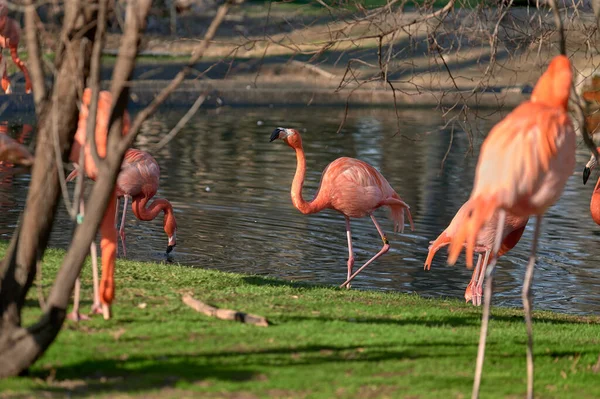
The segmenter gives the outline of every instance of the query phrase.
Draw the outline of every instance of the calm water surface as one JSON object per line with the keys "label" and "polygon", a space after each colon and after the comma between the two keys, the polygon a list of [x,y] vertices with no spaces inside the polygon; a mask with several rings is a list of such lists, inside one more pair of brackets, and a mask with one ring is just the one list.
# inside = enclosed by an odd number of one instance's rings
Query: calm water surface
{"label": "calm water surface", "polygon": [[[468,154],[469,142],[467,135],[459,126],[447,127],[437,111],[411,110],[401,112],[401,134],[397,135],[394,110],[352,110],[341,134],[335,134],[344,112],[337,108],[240,108],[202,111],[164,148],[156,152],[151,148],[177,123],[184,110],[158,114],[146,123],[135,147],[152,152],[161,166],[161,187],[157,196],[168,198],[174,206],[178,224],[177,245],[172,261],[185,265],[277,277],[285,279],[338,285],[345,280],[347,250],[343,215],[330,210],[309,216],[303,215],[292,206],[289,191],[296,164],[294,152],[281,141],[269,143],[270,132],[277,126],[294,127],[302,132],[308,167],[304,196],[310,200],[317,188],[323,168],[337,157],[348,156],[363,159],[378,168],[412,209],[416,230],[406,229],[404,234],[392,233],[392,225],[384,209],[375,213],[392,243],[391,250],[357,277],[352,284],[354,288],[414,292],[426,296],[462,297],[471,275],[461,259],[455,268],[446,265],[446,251],[439,252],[430,272],[422,270],[428,245],[446,226],[470,193],[477,154],[483,135],[475,133],[474,154]],[[577,154],[577,167],[560,200],[547,214],[543,222],[534,286],[536,308],[575,313],[600,313],[600,228],[590,218],[589,203],[596,174],[585,187],[581,180],[581,171],[589,156],[581,142]],[[500,260],[496,274],[495,302],[500,305],[520,306],[520,290],[535,222],[531,220],[518,246]],[[140,222],[129,212],[127,217],[128,257],[137,260],[162,261],[167,243],[160,217],[152,222]],[[12,179],[5,176],[0,188],[0,233],[3,239],[9,239],[24,204],[29,175],[19,175]],[[356,266],[360,265],[380,249],[381,242],[370,218],[352,220]],[[51,241],[51,246],[66,247],[72,233],[65,212],[62,208]],[[477,121],[476,128],[486,133],[501,115],[491,115],[487,121]]]}

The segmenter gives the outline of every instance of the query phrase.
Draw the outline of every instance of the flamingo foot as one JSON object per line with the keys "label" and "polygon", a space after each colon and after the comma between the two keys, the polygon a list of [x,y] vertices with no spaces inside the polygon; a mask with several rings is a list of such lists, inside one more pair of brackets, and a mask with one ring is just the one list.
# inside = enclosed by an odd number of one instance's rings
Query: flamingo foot
{"label": "flamingo foot", "polygon": [[73,311],[66,316],[67,319],[77,322],[84,320],[86,321],[91,319],[90,318],[88,315],[81,314],[77,311]]}
{"label": "flamingo foot", "polygon": [[476,286],[475,288],[474,286],[473,301],[473,305],[476,306],[481,306],[482,304],[483,293],[481,287]]}
{"label": "flamingo foot", "polygon": [[93,303],[91,307],[90,314],[94,314],[92,315],[99,314],[103,314],[102,307],[100,303]]}
{"label": "flamingo foot", "polygon": [[103,317],[105,320],[109,320],[111,317],[111,310],[110,306],[106,304],[102,304],[102,311]]}
{"label": "flamingo foot", "polygon": [[5,92],[5,94],[12,94],[12,88],[10,84],[9,84],[6,89]]}

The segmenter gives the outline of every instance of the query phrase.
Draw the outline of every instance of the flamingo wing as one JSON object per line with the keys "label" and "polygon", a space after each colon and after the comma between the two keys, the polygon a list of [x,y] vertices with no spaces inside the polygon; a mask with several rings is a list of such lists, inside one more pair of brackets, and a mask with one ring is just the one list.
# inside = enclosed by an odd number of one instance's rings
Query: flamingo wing
{"label": "flamingo wing", "polygon": [[557,157],[558,147],[563,145],[568,138],[572,138],[572,145],[574,153],[574,129],[566,113],[559,109],[529,102],[525,102],[494,127],[482,146],[477,167],[475,183],[471,198],[484,197],[493,198],[497,205],[508,208],[514,206],[525,197],[531,196],[539,189],[550,167],[551,161]]}

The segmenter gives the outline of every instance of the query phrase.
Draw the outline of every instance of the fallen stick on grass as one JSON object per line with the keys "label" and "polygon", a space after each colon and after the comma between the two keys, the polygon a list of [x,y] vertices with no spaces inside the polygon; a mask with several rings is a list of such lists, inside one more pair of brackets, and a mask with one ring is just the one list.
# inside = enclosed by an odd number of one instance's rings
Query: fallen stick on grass
{"label": "fallen stick on grass", "polygon": [[208,316],[215,317],[223,320],[238,321],[244,323],[265,327],[269,326],[269,323],[267,319],[261,316],[250,314],[228,309],[220,309],[206,304],[194,298],[189,294],[185,294],[182,299],[185,304],[195,310]]}

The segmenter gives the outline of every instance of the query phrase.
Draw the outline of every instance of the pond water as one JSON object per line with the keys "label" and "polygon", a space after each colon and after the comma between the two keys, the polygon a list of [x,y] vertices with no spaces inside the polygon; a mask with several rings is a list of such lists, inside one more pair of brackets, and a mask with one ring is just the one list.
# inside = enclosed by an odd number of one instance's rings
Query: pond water
{"label": "pond water", "polygon": [[[145,123],[135,147],[152,152],[161,166],[161,186],[157,196],[169,199],[174,206],[178,223],[177,246],[171,260],[176,264],[277,277],[289,280],[339,285],[345,280],[347,251],[344,217],[330,209],[314,215],[303,215],[292,206],[289,193],[296,163],[293,151],[280,141],[269,143],[270,134],[276,126],[295,127],[302,132],[308,167],[304,197],[310,200],[318,186],[322,169],[340,155],[360,158],[378,168],[412,209],[416,230],[405,229],[405,234],[394,233],[386,211],[378,210],[376,215],[391,242],[391,250],[361,273],[353,282],[353,288],[414,292],[426,296],[462,297],[471,274],[461,257],[455,267],[446,266],[446,250],[439,252],[430,271],[422,270],[428,245],[447,225],[470,193],[478,150],[484,134],[502,116],[497,114],[475,121],[474,153],[469,153],[470,140],[458,124],[446,126],[438,110],[405,110],[400,112],[400,134],[396,134],[396,115],[393,109],[351,109],[341,134],[335,134],[344,114],[341,108],[264,108],[201,110],[172,142],[157,152],[152,148],[177,122],[186,110],[174,110],[158,114]],[[591,315],[600,311],[600,227],[591,220],[589,205],[596,172],[585,187],[582,183],[581,172],[589,156],[582,142],[578,143],[577,166],[559,202],[549,210],[543,222],[534,282],[535,308]],[[520,243],[499,261],[496,273],[495,305],[521,306],[521,286],[535,222],[531,219]],[[162,216],[151,222],[139,222],[130,211],[127,218],[128,257],[135,260],[163,261],[167,240],[162,228]],[[8,239],[23,208],[29,176],[25,174],[5,179],[0,186],[0,232],[2,239]],[[380,250],[381,242],[370,218],[352,220],[356,267]],[[51,240],[51,246],[66,247],[72,230],[62,207]]]}

